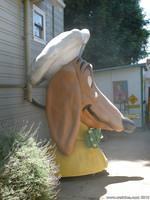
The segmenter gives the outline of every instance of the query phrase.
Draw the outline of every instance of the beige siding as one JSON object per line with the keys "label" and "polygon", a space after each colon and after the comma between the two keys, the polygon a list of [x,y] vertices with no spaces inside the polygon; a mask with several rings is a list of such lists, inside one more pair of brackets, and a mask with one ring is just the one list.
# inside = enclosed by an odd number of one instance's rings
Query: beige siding
{"label": "beige siding", "polygon": [[[25,65],[24,36],[24,5],[22,0],[0,0],[0,133],[6,132],[9,128],[11,131],[13,128],[17,129],[24,125],[28,122],[29,126],[34,123],[36,128],[40,123],[40,137],[49,137],[49,132],[46,118],[44,110],[33,105],[27,102],[24,98],[24,90],[23,86],[26,84],[25,75],[26,69]],[[46,38],[47,42],[51,39],[53,35],[52,26],[52,7],[51,0],[45,0],[37,4],[36,5],[44,11],[46,15]],[[30,33],[31,39],[31,49],[32,55],[31,54],[32,61],[39,53],[43,49],[44,45],[33,40],[33,36],[32,32]],[[45,103],[46,90],[43,88],[33,88],[33,97],[43,104]],[[54,21],[59,24],[55,24],[56,33],[63,31],[63,22],[58,21],[63,19],[63,15],[61,18],[62,11],[61,14],[57,14],[57,20]],[[32,29],[32,10],[31,8],[31,31]],[[32,8],[32,2],[31,5]]]}
{"label": "beige siding", "polygon": [[[24,96],[23,91],[21,88],[5,88],[1,88],[0,91],[0,133],[4,133],[8,130],[13,130],[11,129],[17,130],[24,126],[28,124],[28,127],[31,127],[32,123],[36,129],[40,124],[40,137],[49,137],[49,133],[47,125],[47,119],[46,121],[45,111],[41,109],[36,107],[24,100]],[[38,99],[40,100],[41,96],[44,95],[43,91],[38,91],[38,93],[35,89],[34,94],[34,96]]]}
{"label": "beige siding", "polygon": [[24,68],[24,42],[23,37],[24,33],[23,22],[23,5],[20,0],[11,0],[13,1],[7,0],[1,0],[0,3],[0,84],[24,84],[25,82],[24,73],[25,75]]}
{"label": "beige siding", "polygon": [[63,32],[64,25],[63,22],[64,21],[63,16],[64,16],[63,13],[63,8],[59,7],[55,7],[54,10],[54,31],[55,35],[57,35],[62,32]]}

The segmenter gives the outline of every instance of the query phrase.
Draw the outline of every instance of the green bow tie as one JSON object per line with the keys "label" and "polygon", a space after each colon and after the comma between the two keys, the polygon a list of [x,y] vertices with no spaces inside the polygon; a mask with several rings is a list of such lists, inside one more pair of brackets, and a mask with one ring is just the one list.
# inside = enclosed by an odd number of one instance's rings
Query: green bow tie
{"label": "green bow tie", "polygon": [[101,129],[94,128],[90,128],[88,131],[88,133],[86,135],[85,141],[88,148],[98,148],[101,140],[103,137],[101,130]]}

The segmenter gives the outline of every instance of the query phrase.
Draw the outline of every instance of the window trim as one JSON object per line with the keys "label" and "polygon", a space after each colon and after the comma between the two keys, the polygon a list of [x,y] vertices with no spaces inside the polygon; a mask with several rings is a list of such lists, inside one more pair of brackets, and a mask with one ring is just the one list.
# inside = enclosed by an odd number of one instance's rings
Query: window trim
{"label": "window trim", "polygon": [[[46,17],[45,12],[35,5],[33,3],[33,10],[32,15],[33,15],[32,19],[33,23],[33,37],[34,41],[44,44],[46,44]],[[43,18],[43,39],[41,39],[38,37],[34,35],[34,25],[35,27],[34,20],[34,12],[39,13]]]}

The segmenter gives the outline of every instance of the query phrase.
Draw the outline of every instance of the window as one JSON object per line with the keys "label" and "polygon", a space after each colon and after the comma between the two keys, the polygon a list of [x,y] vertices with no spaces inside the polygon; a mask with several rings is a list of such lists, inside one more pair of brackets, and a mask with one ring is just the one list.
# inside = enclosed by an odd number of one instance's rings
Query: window
{"label": "window", "polygon": [[46,33],[45,18],[45,14],[41,9],[34,5],[33,6],[33,36],[35,41],[40,42],[45,44],[46,42]]}

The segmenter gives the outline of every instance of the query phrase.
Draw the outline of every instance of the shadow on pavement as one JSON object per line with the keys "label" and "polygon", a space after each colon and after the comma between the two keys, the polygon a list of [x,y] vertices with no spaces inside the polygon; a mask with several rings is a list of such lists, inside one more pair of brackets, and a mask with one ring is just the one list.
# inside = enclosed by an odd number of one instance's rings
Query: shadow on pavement
{"label": "shadow on pavement", "polygon": [[[116,176],[115,172],[116,173],[110,165],[110,175],[105,171],[98,174],[79,177],[69,178],[65,178],[61,179],[59,198],[59,200],[99,200],[103,195],[109,194],[110,188],[113,190],[114,184],[122,183],[120,189],[118,186],[118,192],[120,192],[119,189],[126,192],[126,184],[122,184],[125,182],[133,182],[132,186],[134,190],[134,181],[139,182],[138,187],[143,188],[148,181],[146,173],[144,166],[148,168],[150,165],[150,134],[149,130],[137,129],[133,134],[119,133],[104,133],[104,139],[101,143],[100,147],[104,152],[109,161],[115,160],[117,166],[117,162],[121,161],[132,161],[129,166],[127,162],[125,166],[129,167],[121,168],[121,169]],[[134,176],[131,174],[136,174],[137,172],[138,176]],[[112,187],[108,187],[106,186],[112,185]],[[136,165],[138,167],[135,169]],[[129,174],[128,172],[129,169]]]}
{"label": "shadow on pavement", "polygon": [[113,184],[125,182],[130,181],[138,181],[143,180],[143,177],[133,176],[109,176],[109,175],[105,170],[104,172],[93,175],[83,176],[82,177],[66,178],[61,179],[61,183],[62,183],[61,187],[61,191],[59,195],[59,200],[70,200],[68,199],[75,200],[81,200],[79,199],[86,200],[97,200],[107,192],[106,187],[107,186]]}

